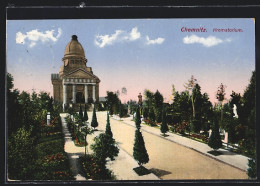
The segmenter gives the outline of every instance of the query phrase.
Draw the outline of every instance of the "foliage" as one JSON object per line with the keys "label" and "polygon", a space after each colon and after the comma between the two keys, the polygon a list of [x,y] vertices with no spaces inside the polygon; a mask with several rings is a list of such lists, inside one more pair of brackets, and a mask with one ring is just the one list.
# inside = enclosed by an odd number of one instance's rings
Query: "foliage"
{"label": "foliage", "polygon": [[14,179],[29,179],[31,174],[32,174],[33,170],[31,166],[30,162],[35,159],[34,148],[34,138],[31,138],[31,135],[32,129],[27,130],[23,127],[18,129],[16,133],[14,133],[8,141],[8,174],[9,178]]}
{"label": "foliage", "polygon": [[107,113],[107,120],[105,134],[108,136],[113,137],[113,134],[111,129],[109,117],[109,113]]}
{"label": "foliage", "polygon": [[161,119],[162,115],[162,111],[163,101],[163,97],[161,93],[157,90],[154,94],[153,99],[153,106],[155,113],[155,119],[157,123],[161,123],[162,117]]}
{"label": "foliage", "polygon": [[199,120],[195,119],[193,119],[191,123],[191,131],[196,132],[194,133],[199,133],[201,129],[201,122]]}
{"label": "foliage", "polygon": [[91,145],[91,149],[93,150],[93,154],[98,164],[101,168],[105,168],[107,158],[111,158],[110,159],[112,162],[118,154],[119,153],[119,149],[115,141],[112,137],[105,134],[106,133],[101,133],[100,135],[95,137],[94,140],[95,143]]}
{"label": "foliage", "polygon": [[107,91],[107,96],[105,97],[106,99],[106,105],[108,106],[107,110],[109,110],[109,114],[111,115],[116,114],[120,111],[118,110],[120,103],[120,101],[117,94],[109,91]]}
{"label": "foliage", "polygon": [[188,83],[187,83],[183,86],[187,89],[186,90],[190,92],[191,90],[191,98],[193,118],[197,117],[196,116],[195,107],[196,97],[197,96],[193,93],[197,91],[196,90],[194,91],[195,86],[196,88],[197,82],[197,78],[196,80],[192,74],[191,79],[188,80]]}
{"label": "foliage", "polygon": [[148,115],[148,119],[149,119],[151,123],[155,122],[155,114],[153,109],[151,108],[150,107]]}
{"label": "foliage", "polygon": [[166,122],[166,113],[167,112],[163,111],[162,116],[162,122],[160,130],[162,134],[163,132],[164,137],[165,135],[165,133],[169,130],[168,126]]}
{"label": "foliage", "polygon": [[257,177],[257,169],[256,160],[251,158],[251,159],[248,160],[248,167],[250,168],[247,169],[247,173],[249,178],[253,179]]}
{"label": "foliage", "polygon": [[147,107],[144,107],[143,110],[143,116],[145,120],[148,118],[149,110]]}
{"label": "foliage", "polygon": [[111,171],[105,167],[100,167],[99,164],[93,155],[88,155],[85,158],[81,157],[80,158],[80,162],[82,166],[84,173],[87,179],[98,180],[115,180],[115,176],[113,175],[112,171]]}
{"label": "foliage", "polygon": [[141,120],[140,111],[140,107],[138,106],[136,110],[135,123],[137,129],[139,130],[141,126]]}
{"label": "foliage", "polygon": [[98,123],[96,115],[96,110],[94,105],[92,120],[91,123],[91,127],[93,127],[95,129],[98,125]]}
{"label": "foliage", "polygon": [[215,119],[214,123],[213,123],[211,135],[210,134],[208,145],[215,150],[216,150],[222,147],[222,143],[220,135],[219,130],[218,120]]}
{"label": "foliage", "polygon": [[74,178],[71,169],[69,165],[69,160],[67,155],[64,151],[64,136],[59,134],[61,134],[62,133],[57,133],[53,135],[46,137],[42,137],[39,141],[39,142],[36,146],[37,160],[35,161],[35,165],[36,169],[34,170],[33,179],[38,180],[74,180]]}
{"label": "foliage", "polygon": [[80,103],[79,114],[79,119],[83,120],[83,114],[81,105]]}
{"label": "foliage", "polygon": [[134,114],[135,113],[138,106],[137,102],[133,100],[131,100],[127,102],[128,108],[129,106],[130,114]]}
{"label": "foliage", "polygon": [[126,116],[127,116],[127,111],[128,113],[127,106],[125,105],[120,103],[119,106],[120,107],[119,110],[119,117],[122,118]]}
{"label": "foliage", "polygon": [[140,167],[141,165],[149,162],[149,156],[146,149],[144,140],[141,132],[137,129],[136,128],[135,134],[135,138],[133,150],[133,156],[134,158],[138,163]]}
{"label": "foliage", "polygon": [[84,109],[84,114],[83,119],[84,121],[88,121],[87,107],[86,103]]}
{"label": "foliage", "polygon": [[[29,180],[74,180],[69,164],[69,161],[67,155],[64,151],[64,137],[61,133],[61,122],[59,117],[50,123],[52,124],[47,126],[45,125],[41,126],[41,132],[40,137],[36,143],[31,141],[33,140],[30,134],[31,130],[27,131],[23,128],[19,128],[17,131],[17,134],[8,140],[8,166],[10,166],[8,169],[8,176],[10,179]],[[15,159],[11,159],[13,158],[14,147],[17,149],[15,155]],[[16,142],[16,139],[19,139],[19,142]],[[47,132],[50,135],[46,135]]]}
{"label": "foliage", "polygon": [[190,137],[193,138],[201,140],[206,143],[208,143],[209,139],[209,138],[203,135],[195,134],[191,134]]}
{"label": "foliage", "polygon": [[187,121],[183,121],[179,124],[174,124],[172,128],[171,127],[171,131],[179,133],[183,135],[185,135],[185,131],[188,130],[189,126],[188,122]]}

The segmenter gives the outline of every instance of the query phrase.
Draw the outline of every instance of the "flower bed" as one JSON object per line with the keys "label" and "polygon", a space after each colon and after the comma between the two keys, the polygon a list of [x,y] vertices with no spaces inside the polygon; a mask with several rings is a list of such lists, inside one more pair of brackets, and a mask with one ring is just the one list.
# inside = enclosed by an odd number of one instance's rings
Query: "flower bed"
{"label": "flower bed", "polygon": [[50,135],[46,135],[46,130],[42,130],[42,134],[36,146],[36,159],[34,163],[34,172],[32,176],[33,180],[75,180],[73,175],[69,164],[69,160],[67,155],[64,151],[64,137],[61,132],[61,123],[58,118],[57,121],[56,119],[57,123],[55,121],[53,125],[43,126],[47,128],[48,128],[48,134]]}
{"label": "flower bed", "polygon": [[208,143],[208,139],[209,141],[208,137],[202,135],[196,134],[191,134],[190,137],[196,139],[202,140],[203,142]]}
{"label": "flower bed", "polygon": [[90,180],[115,180],[115,176],[113,174],[109,169],[105,168],[101,168],[98,163],[93,156],[88,154],[86,157],[80,157],[80,163],[84,172],[86,178]]}

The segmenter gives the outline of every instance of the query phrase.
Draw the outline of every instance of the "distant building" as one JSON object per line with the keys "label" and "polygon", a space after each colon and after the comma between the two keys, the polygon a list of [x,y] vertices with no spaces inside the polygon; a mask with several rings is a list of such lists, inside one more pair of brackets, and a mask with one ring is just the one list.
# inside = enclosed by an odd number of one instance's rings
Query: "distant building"
{"label": "distant building", "polygon": [[81,44],[79,43],[76,35],[73,35],[71,41],[67,45],[65,49],[64,57],[62,59],[62,65],[60,68],[59,74],[51,74],[51,79],[53,87],[53,93],[54,101],[62,102],[64,109],[70,105],[75,106],[86,103],[92,103],[99,100],[99,85],[100,81],[98,77],[93,74],[92,68],[86,65],[87,61],[84,50]]}

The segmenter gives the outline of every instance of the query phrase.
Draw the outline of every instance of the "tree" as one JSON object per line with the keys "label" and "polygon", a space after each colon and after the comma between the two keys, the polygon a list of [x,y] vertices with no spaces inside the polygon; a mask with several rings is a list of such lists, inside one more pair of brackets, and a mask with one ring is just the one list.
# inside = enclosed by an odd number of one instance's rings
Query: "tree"
{"label": "tree", "polygon": [[131,100],[127,102],[128,107],[130,111],[130,114],[133,114],[135,112],[138,105],[136,101],[132,100]]}
{"label": "tree", "polygon": [[163,101],[163,97],[161,93],[157,90],[154,95],[153,98],[153,106],[155,113],[156,118],[155,116],[155,118],[156,122],[160,123],[162,119],[161,116],[162,118],[162,111]]}
{"label": "tree", "polygon": [[35,139],[31,137],[31,135],[32,129],[26,130],[25,127],[22,127],[17,130],[17,132],[12,135],[8,140],[8,177],[11,179],[22,180],[29,179],[31,174],[33,174],[33,171],[32,160],[34,160],[35,151],[34,148],[35,148],[34,141]]}
{"label": "tree", "polygon": [[121,119],[124,115],[124,105],[120,103],[119,106],[120,107],[119,110],[119,116]]}
{"label": "tree", "polygon": [[172,84],[172,96],[171,100],[174,101],[175,96],[176,92],[175,86]]}
{"label": "tree", "polygon": [[150,122],[154,122],[155,120],[155,116],[153,108],[150,108],[149,110],[148,117],[150,121]]}
{"label": "tree", "polygon": [[187,82],[184,86],[190,93],[191,90],[191,95],[192,109],[193,117],[194,119],[196,115],[195,108],[195,104],[194,104],[196,100],[193,98],[195,98],[193,92],[193,90],[195,86],[197,83],[197,79],[195,79],[193,75],[192,75],[190,80],[188,80],[188,84]]}
{"label": "tree", "polygon": [[12,133],[16,132],[17,129],[23,125],[22,120],[22,111],[21,104],[19,104],[19,91],[16,89],[13,90],[13,76],[9,73],[7,73],[7,115],[8,131],[8,135],[9,137]]}
{"label": "tree", "polygon": [[105,134],[111,137],[113,137],[113,135],[111,129],[109,117],[109,112],[107,112],[107,120]]}
{"label": "tree", "polygon": [[91,149],[93,150],[93,154],[96,159],[98,163],[101,168],[105,169],[106,163],[106,158],[110,158],[111,161],[113,161],[118,154],[119,153],[119,149],[116,144],[115,140],[104,133],[99,134],[101,135],[95,137],[94,140],[95,143],[91,145]]}
{"label": "tree", "polygon": [[166,113],[164,110],[162,113],[162,122],[160,130],[162,132],[164,137],[165,137],[165,133],[169,130],[168,126],[166,122]]}
{"label": "tree", "polygon": [[256,148],[252,154],[252,155],[250,159],[248,159],[248,165],[247,174],[250,179],[254,179],[257,178],[257,161],[256,152]]}
{"label": "tree", "polygon": [[154,94],[149,90],[146,89],[144,92],[145,99],[145,103],[147,106],[149,110],[151,107],[152,107]]}
{"label": "tree", "polygon": [[143,116],[145,120],[146,118],[147,120],[148,116],[149,111],[147,107],[144,107],[143,110]]}
{"label": "tree", "polygon": [[117,93],[112,93],[114,92],[107,91],[106,101],[107,105],[110,108],[108,108],[110,116],[111,115],[115,114],[113,113],[117,114],[119,110],[118,110],[120,103],[120,101],[118,97]]}
{"label": "tree", "polygon": [[96,114],[95,107],[94,105],[92,120],[91,122],[91,126],[95,129],[98,125]]}
{"label": "tree", "polygon": [[84,121],[88,121],[87,107],[86,103],[85,105],[84,111],[84,115],[83,119]]}
{"label": "tree", "polygon": [[141,122],[140,109],[139,105],[136,110],[135,123],[137,129],[139,130],[141,126],[140,127]]}
{"label": "tree", "polygon": [[135,138],[133,150],[133,156],[136,161],[137,161],[139,166],[143,166],[142,165],[149,162],[149,156],[146,149],[143,137],[141,132],[139,131],[141,130],[136,129],[135,134]]}
{"label": "tree", "polygon": [[215,117],[212,128],[212,132],[209,138],[209,142],[208,143],[209,147],[213,148],[214,150],[215,151],[220,148],[222,147],[222,143],[219,131],[219,128],[218,121]]}
{"label": "tree", "polygon": [[88,142],[87,144],[87,135],[93,133],[93,131],[87,126],[89,125],[85,125],[81,132],[84,136],[84,140],[85,152],[85,160],[86,158],[86,154]]}
{"label": "tree", "polygon": [[226,86],[221,83],[219,87],[218,88],[217,94],[216,95],[216,99],[218,99],[220,105],[221,111],[221,117],[220,121],[222,122],[223,116],[223,107],[222,109],[223,105],[223,102],[225,98],[225,93],[226,95],[225,90]]}
{"label": "tree", "polygon": [[80,105],[79,112],[79,116],[82,121],[83,119],[83,114],[81,104]]}

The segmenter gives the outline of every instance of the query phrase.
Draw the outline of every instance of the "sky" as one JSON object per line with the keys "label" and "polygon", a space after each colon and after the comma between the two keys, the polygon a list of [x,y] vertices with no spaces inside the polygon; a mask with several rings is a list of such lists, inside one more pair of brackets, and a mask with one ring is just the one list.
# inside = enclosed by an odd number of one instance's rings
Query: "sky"
{"label": "sky", "polygon": [[6,42],[7,52],[7,71],[14,76],[14,88],[31,93],[33,88],[36,92],[44,91],[49,92],[51,96],[53,92],[51,81],[51,74],[59,72],[66,45],[70,42],[72,35],[77,35],[79,41],[83,47],[88,60],[87,64],[100,79],[100,97],[106,97],[106,91],[121,91],[124,86],[128,90],[126,94],[120,94],[120,99],[125,102],[131,99],[136,100],[139,93],[143,93],[146,88],[153,92],[157,90],[162,94],[166,102],[171,102],[172,84],[178,92],[185,91],[184,84],[188,82],[192,75],[196,78],[202,93],[207,93],[212,103],[217,102],[215,95],[220,84],[226,85],[226,98],[229,99],[232,91],[243,94],[249,83],[252,72],[255,68],[255,24],[252,18],[230,19],[220,18],[216,19],[85,19],[63,20],[7,20],[7,38]]}

